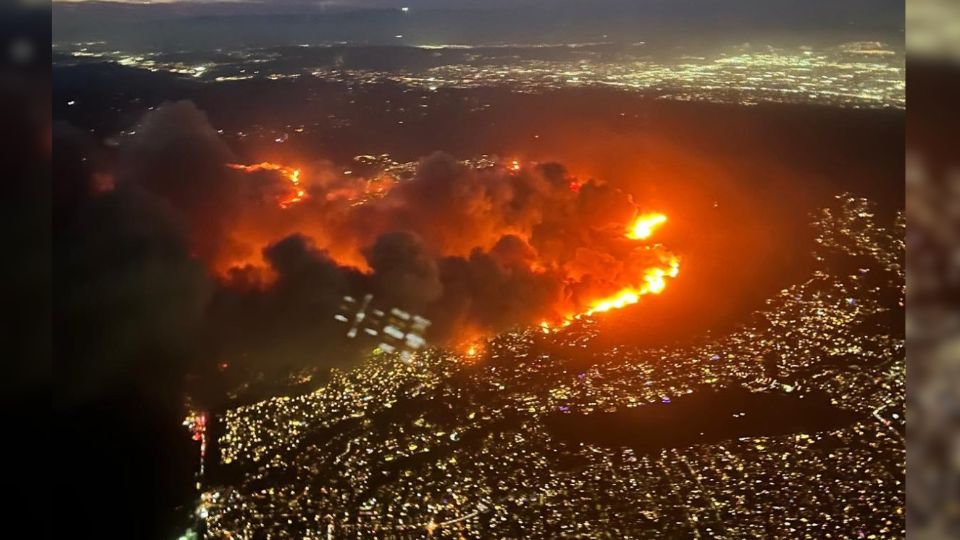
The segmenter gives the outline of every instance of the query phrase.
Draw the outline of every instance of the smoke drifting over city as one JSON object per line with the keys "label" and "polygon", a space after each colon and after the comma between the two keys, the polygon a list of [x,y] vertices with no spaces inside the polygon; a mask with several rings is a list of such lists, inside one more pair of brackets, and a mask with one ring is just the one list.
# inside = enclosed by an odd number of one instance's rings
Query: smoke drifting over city
{"label": "smoke drifting over city", "polygon": [[[144,300],[143,312],[165,314],[162,303],[182,303],[169,309],[173,334],[190,320],[207,339],[204,354],[258,366],[349,365],[358,348],[343,343],[344,327],[333,319],[343,296],[373,294],[374,305],[421,314],[434,322],[427,336],[431,343],[457,345],[519,325],[560,324],[581,312],[604,310],[636,302],[639,295],[663,290],[665,276],[675,277],[680,260],[654,240],[628,236],[630,223],[648,209],[607,183],[571,177],[559,163],[523,164],[513,160],[480,168],[439,152],[421,158],[411,179],[355,177],[319,160],[304,166],[229,166],[238,160],[198,108],[189,102],[168,103],[148,113],[117,151],[116,166],[86,163],[84,212],[96,215],[80,223],[90,233],[156,239],[157,249],[111,254],[106,260],[123,256],[126,271],[155,285],[136,289],[151,298],[127,298],[128,303]],[[110,212],[111,200],[139,200],[139,205],[123,204],[123,212]],[[620,294],[631,298],[601,305],[597,301]],[[191,309],[191,317],[183,317],[184,304]]]}

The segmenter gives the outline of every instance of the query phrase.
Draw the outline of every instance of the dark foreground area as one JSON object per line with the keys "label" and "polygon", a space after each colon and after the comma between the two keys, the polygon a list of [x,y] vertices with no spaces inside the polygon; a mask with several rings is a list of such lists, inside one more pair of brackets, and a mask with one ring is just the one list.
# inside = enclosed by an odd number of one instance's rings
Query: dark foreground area
{"label": "dark foreground area", "polygon": [[545,419],[548,432],[559,439],[573,443],[586,443],[607,447],[628,447],[643,453],[656,453],[663,449],[684,448],[698,444],[710,444],[741,437],[757,437],[781,435],[800,432],[813,433],[841,428],[863,418],[862,414],[839,408],[830,403],[829,396],[820,392],[812,392],[804,395],[780,393],[754,393],[741,388],[712,389],[706,388],[688,395],[665,400],[661,403],[611,412],[602,412],[587,414],[555,414]]}

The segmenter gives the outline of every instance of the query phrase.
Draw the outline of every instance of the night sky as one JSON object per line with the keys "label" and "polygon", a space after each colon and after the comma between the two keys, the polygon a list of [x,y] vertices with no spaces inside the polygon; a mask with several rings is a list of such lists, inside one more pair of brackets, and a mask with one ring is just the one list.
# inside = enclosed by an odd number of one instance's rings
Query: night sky
{"label": "night sky", "polygon": [[751,41],[775,44],[779,42],[811,44],[866,39],[901,41],[905,5],[897,0],[815,0],[803,3],[786,0],[734,0],[721,2],[709,0],[646,1],[606,0],[587,2],[572,0],[470,0],[454,2],[435,0],[307,2],[300,0],[258,2],[198,0],[190,1],[142,3],[81,1],[54,3],[54,35],[57,42],[99,40],[146,49],[178,46],[186,48],[261,46],[338,41],[368,44],[397,44],[564,43],[590,41],[624,41],[717,42],[726,45]]}

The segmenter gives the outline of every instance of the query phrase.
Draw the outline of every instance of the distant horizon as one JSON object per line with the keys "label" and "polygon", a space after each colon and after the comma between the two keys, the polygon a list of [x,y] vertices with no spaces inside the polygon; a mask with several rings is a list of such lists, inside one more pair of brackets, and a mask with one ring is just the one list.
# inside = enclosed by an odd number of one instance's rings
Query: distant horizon
{"label": "distant horizon", "polygon": [[[779,1],[736,0],[720,4],[703,0],[689,0],[665,3],[660,0],[632,3],[621,0],[603,0],[586,5],[570,0],[547,2],[540,0],[440,3],[430,0],[387,3],[376,1],[306,3],[302,1],[254,2],[243,0],[168,0],[147,3],[118,0],[59,0],[53,3],[53,42],[105,41],[130,50],[174,50],[240,48],[340,42],[373,45],[398,44],[404,45],[555,44],[609,41],[623,44],[639,41],[684,44],[731,44],[747,42],[818,45],[861,40],[880,40],[897,46],[903,42],[903,3],[891,0],[831,2],[822,0],[801,4]],[[552,16],[543,17],[543,9],[548,5]]]}

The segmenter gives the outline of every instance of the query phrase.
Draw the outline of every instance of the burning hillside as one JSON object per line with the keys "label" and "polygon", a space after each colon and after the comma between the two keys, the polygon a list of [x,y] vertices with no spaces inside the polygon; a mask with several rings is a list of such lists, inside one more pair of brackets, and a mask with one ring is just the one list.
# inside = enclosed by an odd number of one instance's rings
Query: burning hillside
{"label": "burning hillside", "polygon": [[[440,154],[425,159],[407,185],[398,179],[386,177],[349,177],[325,184],[301,184],[301,169],[268,161],[249,165],[229,163],[227,168],[247,173],[273,172],[271,180],[279,194],[274,198],[278,208],[297,215],[297,220],[316,231],[326,223],[357,224],[340,230],[339,239],[368,233],[356,215],[380,224],[375,247],[382,235],[400,233],[405,229],[414,235],[405,240],[407,253],[394,253],[398,257],[413,256],[419,251],[433,255],[438,261],[468,254],[469,258],[491,255],[494,266],[507,277],[524,272],[532,281],[557,281],[552,301],[545,299],[541,312],[527,320],[513,320],[514,324],[530,324],[543,317],[566,322],[638,303],[643,295],[660,294],[679,272],[679,259],[661,246],[648,242],[668,218],[660,212],[636,213],[624,227],[623,237],[632,242],[623,247],[600,214],[584,214],[579,206],[598,204],[588,197],[607,198],[606,204],[617,205],[616,193],[607,193],[603,183],[566,177],[562,168],[555,164],[525,166],[515,158],[485,170],[471,169],[470,162],[444,163],[451,170],[433,180],[438,188],[450,191],[452,203],[464,197],[461,216],[451,216],[449,223],[421,219],[416,231],[395,222],[413,222],[416,217],[403,210],[417,205],[423,213],[444,212],[443,201],[435,200],[436,209],[424,208],[424,200],[411,199],[427,180],[424,169],[434,161],[449,162],[449,158]],[[565,214],[584,226],[593,241],[553,238],[553,242],[571,244],[573,257],[561,252],[545,257],[551,243],[539,242],[535,235],[549,235],[542,220],[552,214],[558,219]],[[311,235],[316,247],[327,252],[335,263],[368,276],[374,273],[368,253],[335,247],[339,243],[333,236]],[[228,265],[225,275],[257,271],[262,279],[270,265],[247,260]],[[312,197],[328,203],[305,210],[292,208],[297,203],[309,204]],[[435,265],[424,259],[419,269],[421,277],[429,277]],[[464,229],[471,237],[456,239],[441,229]],[[581,269],[592,257],[594,264],[589,270]],[[410,297],[410,301],[421,309],[426,305]],[[361,249],[365,242],[357,241],[353,247]],[[435,238],[443,242],[435,244],[424,240]],[[611,263],[605,268],[599,263],[605,259]],[[492,210],[494,214],[481,214],[482,209]],[[256,234],[248,242],[257,245]],[[290,234],[302,232],[292,227]],[[392,295],[406,293],[382,291]]]}
{"label": "burning hillside", "polygon": [[323,161],[286,164],[273,159],[242,164],[192,103],[177,103],[161,107],[146,116],[130,141],[122,149],[114,189],[96,196],[109,197],[133,191],[148,193],[173,209],[193,258],[208,267],[214,291],[206,310],[213,347],[224,357],[279,355],[295,363],[316,358],[339,332],[330,322],[342,296],[373,294],[375,304],[417,312],[434,321],[428,337],[432,343],[460,342],[521,325],[555,325],[638,303],[643,296],[662,293],[679,273],[680,259],[658,242],[660,230],[668,226],[666,214],[647,211],[628,194],[602,180],[575,176],[559,163],[527,163],[515,157],[501,161],[463,162],[441,152],[423,157],[403,179],[386,173],[356,173]]}

